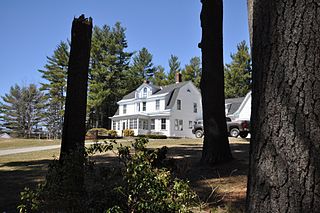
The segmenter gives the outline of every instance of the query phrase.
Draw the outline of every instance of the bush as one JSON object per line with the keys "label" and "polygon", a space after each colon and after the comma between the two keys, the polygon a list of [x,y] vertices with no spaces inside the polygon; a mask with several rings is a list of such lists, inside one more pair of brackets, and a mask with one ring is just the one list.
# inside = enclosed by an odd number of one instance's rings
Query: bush
{"label": "bush", "polygon": [[95,137],[97,133],[97,136],[107,136],[108,134],[108,130],[104,128],[93,128],[89,130],[88,130],[86,134],[86,136],[90,137],[91,136]]}
{"label": "bush", "polygon": [[134,131],[131,129],[127,129],[123,130],[123,136],[126,137],[133,137],[134,135]]}
{"label": "bush", "polygon": [[114,138],[118,137],[117,132],[116,130],[108,130],[108,131],[107,135],[108,133],[108,137],[113,138]]}
{"label": "bush", "polygon": [[86,134],[86,138],[89,139],[104,139],[108,138],[112,139],[117,137],[117,131],[115,130],[108,130],[104,128],[91,128],[93,129],[88,130]]}
{"label": "bush", "polygon": [[[75,195],[68,193],[68,183],[61,177],[68,176],[70,167],[78,163],[71,161],[77,158],[71,158],[70,162],[64,165],[60,164],[56,159],[50,166],[46,182],[33,191],[28,189],[21,193],[21,204],[18,208],[22,212],[122,212],[190,212],[189,207],[195,199],[195,193],[191,191],[190,187],[188,182],[173,177],[170,171],[164,167],[164,161],[166,156],[167,148],[163,147],[160,149],[150,150],[145,147],[148,142],[148,138],[139,138],[129,147],[120,145],[118,149],[119,159],[124,167],[108,167],[100,165],[98,166],[92,161],[90,156],[97,152],[101,152],[112,150],[115,141],[107,142],[103,144],[95,144],[86,149],[85,172],[85,183],[83,192]],[[131,155],[131,149],[135,151]]]}
{"label": "bush", "polygon": [[165,135],[153,135],[149,134],[151,135],[147,134],[149,135],[138,135],[137,137],[143,138],[156,139],[167,139],[167,136]]}

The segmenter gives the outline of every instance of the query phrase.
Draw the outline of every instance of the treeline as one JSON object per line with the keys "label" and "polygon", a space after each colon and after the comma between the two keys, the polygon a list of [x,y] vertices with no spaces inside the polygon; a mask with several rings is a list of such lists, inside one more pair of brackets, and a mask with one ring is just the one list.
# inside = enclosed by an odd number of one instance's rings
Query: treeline
{"label": "treeline", "polygon": [[[95,26],[93,31],[89,75],[87,117],[87,128],[102,127],[110,129],[110,117],[114,115],[117,109],[117,103],[125,95],[135,89],[146,79],[156,85],[161,86],[175,83],[175,74],[178,72],[182,73],[182,81],[192,81],[199,89],[201,76],[201,61],[199,57],[195,57],[191,58],[189,63],[182,68],[178,57],[172,54],[168,60],[169,70],[165,70],[163,66],[153,64],[153,55],[145,48],[135,52],[129,52],[125,33],[126,29],[117,23],[112,27],[105,25],[102,27]],[[11,88],[8,94],[5,95],[0,103],[0,131],[11,133],[18,137],[29,137],[46,133],[46,137],[51,138],[60,138],[62,129],[65,97],[67,84],[67,75],[69,55],[69,43],[62,41],[57,46],[52,55],[48,57],[43,69],[39,70],[44,80],[39,88],[33,84],[26,86],[20,86],[16,85]],[[237,53],[231,55],[232,59],[231,63],[225,66],[226,97],[239,97],[245,95],[250,88],[251,68],[250,57],[247,46],[245,42],[240,42]]]}

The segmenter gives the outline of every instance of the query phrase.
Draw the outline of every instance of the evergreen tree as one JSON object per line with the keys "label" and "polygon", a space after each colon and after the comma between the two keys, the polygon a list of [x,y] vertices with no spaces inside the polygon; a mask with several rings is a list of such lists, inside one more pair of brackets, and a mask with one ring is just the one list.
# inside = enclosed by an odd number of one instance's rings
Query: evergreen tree
{"label": "evergreen tree", "polygon": [[17,85],[10,88],[9,94],[5,94],[2,98],[3,102],[0,102],[1,113],[0,116],[3,121],[3,126],[11,133],[19,137],[23,137],[30,138],[33,133],[37,130],[41,123],[44,116],[43,112],[45,104],[44,94],[38,90],[34,84],[31,84],[27,87],[21,87]]}
{"label": "evergreen tree", "polygon": [[155,71],[155,67],[153,65],[152,60],[153,56],[152,55],[146,48],[142,48],[138,53],[138,54],[133,57],[133,64],[130,70],[129,77],[132,84],[129,90],[133,90],[143,82],[143,80],[148,80],[153,76]]}
{"label": "evergreen tree", "polygon": [[225,94],[226,98],[230,98],[241,97],[245,96],[249,91],[251,87],[251,57],[249,53],[249,49],[245,41],[243,41],[237,45],[237,51],[235,54],[231,54],[232,61],[230,64],[226,64],[225,69]]}
{"label": "evergreen tree", "polygon": [[152,79],[152,83],[155,85],[159,86],[163,86],[168,84],[167,81],[167,77],[165,71],[165,70],[162,66],[158,66],[155,71],[154,74],[153,78]]}
{"label": "evergreen tree", "polygon": [[67,84],[67,73],[69,57],[69,45],[65,42],[61,42],[54,51],[53,55],[51,57],[47,57],[47,63],[44,67],[44,70],[39,70],[40,73],[42,73],[42,77],[48,82],[44,83],[41,83],[41,90],[45,91],[45,93],[47,100],[47,106],[45,124],[48,130],[49,136],[55,138],[60,138],[62,133],[63,118],[64,112],[65,96]]}
{"label": "evergreen tree", "polygon": [[169,60],[169,66],[170,70],[168,76],[168,84],[172,84],[176,82],[176,81],[175,77],[176,73],[181,71],[180,65],[181,63],[179,61],[178,57],[174,55],[171,55],[170,59]]}
{"label": "evergreen tree", "polygon": [[109,117],[114,115],[117,109],[117,103],[124,95],[128,93],[128,80],[129,64],[132,53],[126,52],[127,44],[125,33],[125,29],[117,22],[113,28],[111,28],[105,24],[102,28],[96,26],[94,29],[92,38],[91,59],[91,69],[89,75],[89,92],[88,97],[89,127],[101,127],[110,128],[110,124]]}
{"label": "evergreen tree", "polygon": [[201,65],[201,61],[199,57],[194,57],[190,59],[190,64],[185,66],[184,70],[182,70],[182,77],[183,81],[192,81],[196,87],[200,88],[201,72],[202,72]]}

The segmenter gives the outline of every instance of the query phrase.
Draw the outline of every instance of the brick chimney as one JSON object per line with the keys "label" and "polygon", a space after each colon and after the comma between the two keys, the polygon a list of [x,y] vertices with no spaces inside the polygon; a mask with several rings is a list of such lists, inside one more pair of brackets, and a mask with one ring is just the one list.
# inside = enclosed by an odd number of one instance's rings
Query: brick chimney
{"label": "brick chimney", "polygon": [[178,83],[182,82],[182,74],[179,72],[177,72],[175,76],[176,83]]}
{"label": "brick chimney", "polygon": [[145,85],[146,84],[147,84],[151,83],[147,80],[144,80]]}

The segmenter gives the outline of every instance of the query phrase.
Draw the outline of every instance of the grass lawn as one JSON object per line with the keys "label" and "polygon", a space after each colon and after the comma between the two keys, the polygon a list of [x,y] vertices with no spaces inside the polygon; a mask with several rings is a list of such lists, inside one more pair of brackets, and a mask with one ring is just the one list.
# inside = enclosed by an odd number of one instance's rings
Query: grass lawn
{"label": "grass lawn", "polygon": [[43,146],[54,145],[58,145],[60,144],[60,140],[48,140],[30,139],[0,139],[0,150],[9,149],[19,148],[30,147]]}
{"label": "grass lawn", "polygon": [[[175,162],[177,166],[177,172],[180,177],[188,179],[194,189],[198,194],[204,206],[209,210],[214,208],[218,212],[225,212],[226,207],[233,209],[244,209],[248,163],[248,155],[249,145],[248,141],[241,139],[229,138],[232,151],[235,159],[231,162],[213,167],[205,166],[199,164],[202,148],[202,139],[180,139],[150,140],[148,148],[155,148],[165,146],[169,147],[168,154],[168,158],[172,158]],[[14,212],[18,201],[19,192],[26,186],[32,188],[38,183],[44,180],[48,165],[54,156],[59,156],[59,148],[53,150],[41,151],[10,155],[0,156],[0,212]],[[47,145],[54,145],[60,143],[57,141],[20,140],[14,139],[8,140],[0,140],[0,150],[5,149]],[[95,156],[95,161],[106,163],[106,162],[113,163],[116,158],[113,153],[108,153]],[[119,140],[124,145],[129,145],[133,139],[128,140]]]}

